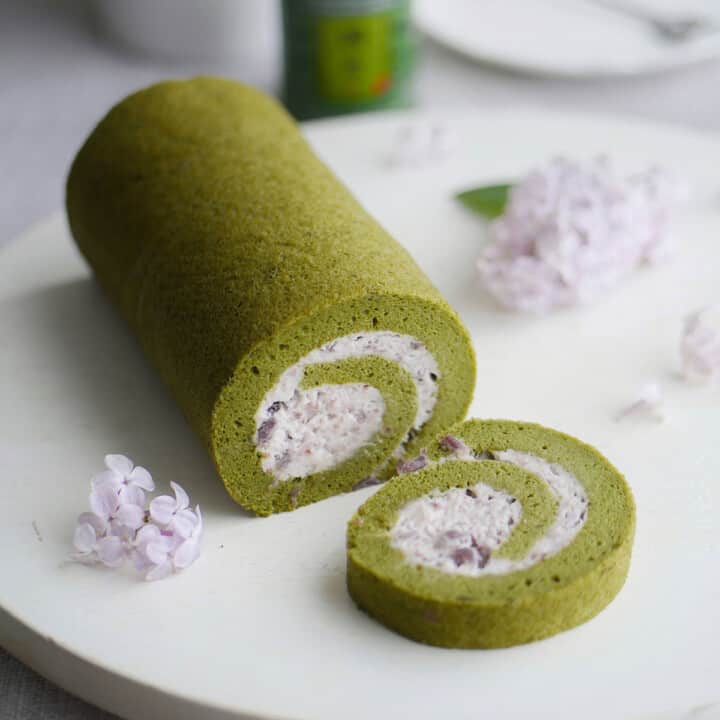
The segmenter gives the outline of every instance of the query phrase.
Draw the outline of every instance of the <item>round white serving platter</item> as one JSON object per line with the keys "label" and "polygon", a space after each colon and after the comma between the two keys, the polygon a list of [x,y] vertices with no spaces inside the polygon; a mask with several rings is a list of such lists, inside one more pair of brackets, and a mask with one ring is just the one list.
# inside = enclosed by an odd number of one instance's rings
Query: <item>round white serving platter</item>
{"label": "round white serving platter", "polygon": [[716,0],[684,0],[680,3],[670,0],[616,0],[616,5],[638,8],[661,18],[703,18],[710,22],[711,31],[700,33],[680,42],[668,41],[648,24],[588,0],[451,0],[445,3],[434,0],[414,0],[414,20],[421,31],[433,39],[474,60],[532,75],[582,78],[643,75],[685,67],[720,56],[720,16]]}
{"label": "round white serving platter", "polygon": [[[653,720],[710,715],[720,699],[717,656],[720,631],[720,389],[686,384],[677,375],[677,346],[684,314],[720,297],[720,138],[633,122],[528,111],[442,115],[389,114],[320,122],[305,128],[311,143],[365,204],[412,253],[459,312],[475,338],[479,377],[471,415],[536,420],[595,443],[627,476],[637,498],[638,530],[630,577],[619,597],[591,623],[542,642],[499,651],[454,651],[421,646],[387,630],[354,608],[344,587],[344,528],[352,512],[373,490],[357,492],[264,520],[253,517],[230,502],[204,451],[74,249],[60,213],[0,251],[0,570],[0,645],[66,689],[129,720],[249,718],[316,720],[521,718]],[[607,151],[627,170],[658,162],[684,174],[694,187],[693,205],[676,225],[677,251],[670,263],[642,270],[598,304],[541,317],[515,316],[496,309],[477,287],[473,265],[485,235],[482,221],[457,204],[452,193],[470,186],[515,178],[556,153],[587,159]],[[152,471],[160,489],[176,479],[202,507],[206,524],[205,553],[186,573],[155,583],[145,583],[132,574],[66,563],[75,516],[86,508],[89,480],[107,452],[123,452]],[[455,138],[455,152],[442,165],[390,168],[384,160],[400,127],[431,122],[444,125]],[[612,418],[650,378],[664,386],[670,418],[663,424],[637,417],[617,423]]]}

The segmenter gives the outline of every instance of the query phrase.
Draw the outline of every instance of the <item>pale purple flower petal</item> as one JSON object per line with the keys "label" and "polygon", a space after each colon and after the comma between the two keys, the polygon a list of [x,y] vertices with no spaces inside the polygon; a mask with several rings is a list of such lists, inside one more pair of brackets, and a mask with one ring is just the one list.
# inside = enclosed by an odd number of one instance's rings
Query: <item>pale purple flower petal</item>
{"label": "pale purple flower petal", "polygon": [[131,549],[128,554],[131,561],[135,570],[144,574],[152,565],[143,554],[139,553],[136,549]]}
{"label": "pale purple flower petal", "polygon": [[680,347],[680,351],[683,373],[686,379],[705,381],[720,377],[720,305],[702,308],[690,314],[685,320]]}
{"label": "pale purple flower petal", "polygon": [[95,530],[91,524],[84,522],[78,525],[75,530],[73,540],[73,544],[78,553],[87,554],[93,552],[96,546],[97,540],[97,536]]}
{"label": "pale purple flower petal", "polygon": [[97,544],[97,552],[99,560],[108,567],[119,567],[124,563],[126,556],[126,546],[120,538],[113,536],[107,536],[99,540]]}
{"label": "pale purple flower petal", "polygon": [[153,521],[161,525],[165,525],[170,522],[176,509],[176,500],[170,496],[162,495],[153,499],[150,504],[150,514]]}
{"label": "pale purple flower petal", "polygon": [[135,549],[131,548],[128,553],[130,559],[135,570],[144,574],[150,566],[150,565],[146,558]]}
{"label": "pale purple flower petal", "polygon": [[85,524],[89,524],[94,530],[97,537],[103,536],[108,531],[108,524],[106,520],[94,513],[88,512],[84,512],[78,516],[77,521],[78,525]]}
{"label": "pale purple flower petal", "polygon": [[149,492],[154,491],[155,487],[151,474],[144,468],[140,466],[136,466],[129,474],[127,478],[130,484]]}
{"label": "pale purple flower petal", "polygon": [[169,551],[167,544],[161,540],[157,541],[149,542],[145,547],[145,554],[147,558],[153,565],[158,565],[163,563],[168,559]]}
{"label": "pale purple flower petal", "polygon": [[115,515],[115,519],[119,525],[127,527],[131,529],[136,530],[141,527],[144,523],[145,514],[143,509],[137,505],[129,504],[124,504],[119,507]]}
{"label": "pale purple flower petal", "polygon": [[101,518],[108,520],[113,516],[119,505],[119,501],[116,490],[107,485],[103,485],[92,489],[89,498],[89,503],[92,511]]}
{"label": "pale purple flower petal", "polygon": [[107,468],[119,474],[124,477],[133,471],[133,462],[126,456],[119,454],[107,454],[104,459]]}
{"label": "pale purple flower petal", "polygon": [[91,565],[95,565],[99,562],[97,554],[94,550],[88,553],[72,552],[69,555],[69,559],[75,562],[90,566]]}
{"label": "pale purple flower petal", "polygon": [[111,486],[116,489],[120,498],[120,502],[124,504],[134,504],[145,508],[145,496],[144,491],[154,491],[154,483],[150,474],[146,469],[140,466],[134,467],[131,459],[123,455],[108,455],[105,459],[108,470],[93,477],[93,487],[98,488],[106,486]]}
{"label": "pale purple flower petal", "polygon": [[118,491],[118,495],[119,501],[123,504],[136,505],[138,508],[145,509],[145,493],[141,488],[128,484],[122,484]]}
{"label": "pale purple flower petal", "polygon": [[183,537],[189,537],[196,520],[192,511],[188,509],[189,503],[188,495],[180,485],[171,481],[171,486],[175,495],[174,500],[168,496],[159,496],[150,503],[150,514],[153,520],[159,524],[166,526],[177,532]]}
{"label": "pale purple flower petal", "polygon": [[198,520],[194,512],[188,508],[175,513],[170,523],[169,524],[177,535],[184,539],[189,538],[198,522]]}
{"label": "pale purple flower petal", "polygon": [[118,538],[130,548],[136,535],[136,531],[137,530],[115,520],[110,523],[109,534]]}
{"label": "pale purple flower petal", "polygon": [[170,485],[174,492],[176,499],[176,509],[181,510],[185,509],[189,507],[189,498],[187,494],[181,486],[171,480]]}
{"label": "pale purple flower petal", "polygon": [[108,469],[96,474],[91,480],[91,484],[93,488],[100,488],[106,486],[110,486],[116,489],[122,484],[123,476],[115,471]]}
{"label": "pale purple flower petal", "polygon": [[173,567],[172,562],[169,558],[162,563],[163,564],[153,566],[145,575],[145,579],[148,581],[153,581],[163,579],[172,573]]}
{"label": "pale purple flower petal", "polygon": [[656,382],[649,382],[641,390],[637,399],[618,413],[616,417],[617,421],[621,420],[630,415],[638,415],[648,417],[660,422],[664,421],[667,418],[663,406],[664,400],[661,388]]}
{"label": "pale purple flower petal", "polygon": [[147,523],[138,530],[131,548],[130,555],[137,571],[145,572],[152,564],[147,557],[146,550],[148,544],[157,541],[161,538],[161,532],[159,527],[152,523]]}
{"label": "pale purple flower petal", "polygon": [[199,555],[200,551],[199,541],[193,539],[187,539],[175,550],[173,561],[176,568],[183,569],[187,567],[195,561]]}
{"label": "pale purple flower petal", "polygon": [[200,553],[203,528],[201,510],[197,505],[195,511],[196,523],[191,535],[182,543],[177,548],[174,553],[173,560],[174,564],[177,569],[183,569],[187,567],[195,561]]}
{"label": "pale purple flower petal", "polygon": [[157,540],[162,534],[160,528],[152,523],[148,523],[139,529],[136,536],[136,543],[139,545],[143,543],[151,542]]}
{"label": "pale purple flower petal", "polygon": [[174,549],[176,541],[172,535],[168,535],[155,525],[150,524],[145,526],[138,532],[133,553],[133,558],[136,568],[143,571],[162,565],[170,561],[170,554]]}

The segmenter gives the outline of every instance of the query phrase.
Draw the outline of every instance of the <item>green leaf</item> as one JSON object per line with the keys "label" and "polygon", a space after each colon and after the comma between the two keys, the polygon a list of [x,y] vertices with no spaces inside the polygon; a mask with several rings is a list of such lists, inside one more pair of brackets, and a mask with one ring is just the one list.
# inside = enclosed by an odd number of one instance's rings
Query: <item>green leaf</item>
{"label": "green leaf", "polygon": [[504,211],[506,205],[511,184],[496,184],[498,185],[484,186],[468,190],[457,194],[456,197],[461,203],[471,210],[489,219],[493,219],[501,215]]}

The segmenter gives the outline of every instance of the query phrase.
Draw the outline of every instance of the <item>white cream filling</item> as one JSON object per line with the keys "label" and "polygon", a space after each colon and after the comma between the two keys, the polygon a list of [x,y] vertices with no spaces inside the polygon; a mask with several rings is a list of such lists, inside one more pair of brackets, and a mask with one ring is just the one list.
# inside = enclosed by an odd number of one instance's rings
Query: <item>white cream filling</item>
{"label": "white cream filling", "polygon": [[437,490],[407,503],[400,510],[395,524],[390,532],[391,545],[402,552],[409,563],[431,567],[447,573],[473,576],[506,574],[526,569],[559,552],[573,541],[587,519],[588,499],[583,487],[576,477],[560,465],[530,454],[514,450],[492,452],[493,459],[514,464],[532,473],[545,482],[558,503],[555,519],[545,534],[536,541],[524,557],[518,560],[494,556],[495,552],[508,540],[521,519],[523,510],[520,501],[507,493],[494,489],[483,483],[475,484],[470,492],[460,488],[452,488],[442,492]]}
{"label": "white cream filling", "polygon": [[338,338],[312,351],[286,370],[264,397],[255,415],[256,430],[254,441],[262,456],[261,463],[263,470],[273,476],[277,482],[297,477],[303,477],[330,469],[355,455],[382,427],[385,403],[380,391],[366,383],[352,383],[337,385],[323,385],[308,389],[301,389],[305,368],[313,364],[331,363],[350,358],[377,356],[394,362],[411,374],[416,389],[418,409],[412,428],[418,431],[432,415],[437,398],[437,382],[440,372],[434,357],[423,343],[411,336],[385,331],[357,333]]}

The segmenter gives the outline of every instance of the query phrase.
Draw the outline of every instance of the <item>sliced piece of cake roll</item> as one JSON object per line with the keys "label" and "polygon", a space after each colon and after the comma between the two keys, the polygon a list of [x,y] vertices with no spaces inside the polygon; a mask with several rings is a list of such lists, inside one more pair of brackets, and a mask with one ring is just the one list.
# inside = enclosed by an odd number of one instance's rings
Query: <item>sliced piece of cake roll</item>
{"label": "sliced piece of cake roll", "polygon": [[348,525],[347,576],[349,591],[358,606],[393,630],[424,643],[446,647],[495,648],[536,641],[587,621],[605,607],[621,589],[628,571],[635,525],[634,501],[625,479],[597,450],[565,434],[530,423],[470,420],[451,429],[416,460],[402,464],[400,469],[410,471],[394,479],[362,505]]}

